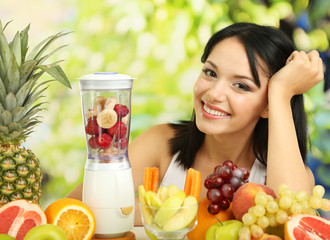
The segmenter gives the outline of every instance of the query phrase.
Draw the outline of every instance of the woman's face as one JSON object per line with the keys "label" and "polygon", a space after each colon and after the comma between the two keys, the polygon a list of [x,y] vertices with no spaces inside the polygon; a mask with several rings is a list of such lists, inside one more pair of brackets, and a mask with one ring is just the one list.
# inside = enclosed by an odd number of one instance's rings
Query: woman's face
{"label": "woman's face", "polygon": [[[241,134],[250,135],[260,117],[267,117],[267,86],[268,78],[262,70],[257,68],[261,85],[259,88],[253,79],[244,45],[235,37],[231,37],[223,40],[214,46],[205,63],[202,71],[194,86],[194,105],[197,127],[206,134],[232,134],[236,133]],[[258,61],[264,64],[259,58]]]}

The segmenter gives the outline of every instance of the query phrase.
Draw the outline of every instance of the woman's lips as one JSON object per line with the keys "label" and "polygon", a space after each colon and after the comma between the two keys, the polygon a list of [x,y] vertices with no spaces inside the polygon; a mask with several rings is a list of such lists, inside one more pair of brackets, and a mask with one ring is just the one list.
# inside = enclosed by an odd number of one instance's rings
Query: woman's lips
{"label": "woman's lips", "polygon": [[226,118],[232,115],[224,111],[219,108],[212,107],[202,102],[202,112],[204,116],[205,117],[211,119],[217,119]]}

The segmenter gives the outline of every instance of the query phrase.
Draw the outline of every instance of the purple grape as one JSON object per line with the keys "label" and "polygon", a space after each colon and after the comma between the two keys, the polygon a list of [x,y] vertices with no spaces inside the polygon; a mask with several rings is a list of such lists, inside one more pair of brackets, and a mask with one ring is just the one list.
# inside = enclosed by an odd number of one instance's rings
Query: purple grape
{"label": "purple grape", "polygon": [[244,175],[243,171],[239,168],[237,168],[232,171],[232,175],[240,179],[243,179]]}
{"label": "purple grape", "polygon": [[226,180],[230,179],[231,175],[232,177],[232,172],[231,168],[227,166],[224,166],[220,168],[218,173],[222,178]]}
{"label": "purple grape", "polygon": [[211,201],[213,203],[219,203],[221,200],[222,194],[220,190],[221,189],[212,188],[214,189],[209,189],[207,192],[207,199]]}
{"label": "purple grape", "polygon": [[207,189],[211,189],[212,187],[212,178],[208,178],[204,181],[204,185]]}
{"label": "purple grape", "polygon": [[227,166],[231,168],[233,171],[234,165],[234,163],[230,160],[226,160],[223,162],[223,166]]}
{"label": "purple grape", "polygon": [[240,168],[240,169],[243,173],[244,175],[243,180],[248,180],[249,174],[250,174],[248,170],[245,168]]}
{"label": "purple grape", "polygon": [[230,205],[230,201],[228,199],[224,198],[222,198],[219,204],[221,209],[224,210],[228,209]]}
{"label": "purple grape", "polygon": [[234,187],[235,191],[241,186],[241,179],[233,175],[229,180],[229,183]]}
{"label": "purple grape", "polygon": [[219,175],[214,175],[216,176],[213,176],[211,181],[212,183],[212,187],[215,188],[220,188],[225,182],[223,178]]}
{"label": "purple grape", "polygon": [[231,198],[233,195],[235,191],[234,187],[229,183],[225,183],[227,184],[222,185],[221,190],[222,196],[224,196],[226,198]]}
{"label": "purple grape", "polygon": [[220,212],[221,208],[220,209],[220,205],[216,204],[212,204],[212,203],[208,205],[208,209],[207,207],[209,213],[213,215],[215,215]]}

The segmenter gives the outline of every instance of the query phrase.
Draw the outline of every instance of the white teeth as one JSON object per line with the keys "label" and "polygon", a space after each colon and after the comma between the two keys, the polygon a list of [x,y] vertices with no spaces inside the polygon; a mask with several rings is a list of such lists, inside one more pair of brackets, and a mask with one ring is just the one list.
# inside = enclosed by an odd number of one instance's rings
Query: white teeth
{"label": "white teeth", "polygon": [[204,105],[203,107],[206,112],[212,115],[219,116],[227,116],[229,115],[222,112],[214,110],[209,108],[204,104]]}

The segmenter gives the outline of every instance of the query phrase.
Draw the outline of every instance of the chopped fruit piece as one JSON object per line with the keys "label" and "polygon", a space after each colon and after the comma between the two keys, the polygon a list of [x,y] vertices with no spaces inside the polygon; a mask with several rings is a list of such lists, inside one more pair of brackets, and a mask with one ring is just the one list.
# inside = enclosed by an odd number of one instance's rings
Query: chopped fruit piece
{"label": "chopped fruit piece", "polygon": [[97,117],[95,116],[89,118],[87,124],[85,128],[86,133],[90,135],[95,135],[99,134],[102,130],[99,126],[97,122]]}
{"label": "chopped fruit piece", "polygon": [[110,134],[111,136],[117,138],[115,139],[120,139],[126,136],[127,131],[127,127],[126,126],[123,122],[119,121],[121,122],[116,122],[114,126],[108,129],[109,136]]}
{"label": "chopped fruit piece", "polygon": [[97,138],[97,146],[101,149],[106,149],[110,147],[112,142],[112,138],[109,134],[105,133],[100,134]]}
{"label": "chopped fruit piece", "polygon": [[123,118],[124,117],[129,113],[129,108],[128,110],[127,106],[121,104],[117,104],[114,106],[114,110],[117,114],[119,119]]}
{"label": "chopped fruit piece", "polygon": [[88,141],[88,145],[93,149],[97,149],[98,148],[97,137],[98,136],[93,136],[91,137],[90,137]]}

